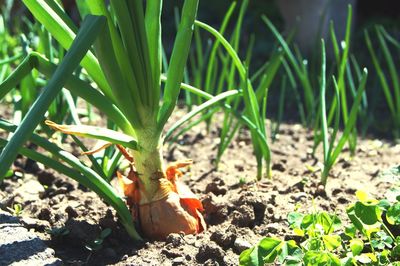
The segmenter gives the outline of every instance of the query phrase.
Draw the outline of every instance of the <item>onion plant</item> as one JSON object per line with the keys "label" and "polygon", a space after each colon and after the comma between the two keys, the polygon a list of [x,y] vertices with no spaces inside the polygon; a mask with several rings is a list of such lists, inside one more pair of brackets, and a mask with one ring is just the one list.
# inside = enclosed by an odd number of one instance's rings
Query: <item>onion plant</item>
{"label": "onion plant", "polygon": [[[344,40],[339,43],[335,31],[333,21],[330,24],[330,35],[337,68],[337,85],[339,90],[339,94],[341,102],[340,106],[341,112],[341,116],[343,120],[343,124],[346,124],[349,118],[349,110],[348,106],[349,102],[348,95],[352,95],[356,99],[356,90],[353,78],[351,72],[351,67],[349,57],[351,42],[351,32],[352,10],[350,5],[348,7],[348,13]],[[357,127],[353,127],[351,133],[347,139],[348,145],[351,155],[355,154],[357,142]],[[330,104],[327,123],[328,127],[332,125],[337,106],[337,98],[334,97]],[[365,118],[366,100],[366,94],[364,91],[362,101],[360,105],[360,113],[364,114],[363,118]],[[314,152],[322,140],[322,134],[314,134]],[[315,132],[317,132],[321,125],[320,124],[321,122],[319,118],[315,122]],[[365,121],[362,121],[363,124]]]}
{"label": "onion plant", "polygon": [[369,31],[365,30],[365,38],[367,46],[371,56],[372,61],[378,76],[380,84],[384,94],[393,122],[393,134],[396,138],[400,138],[400,80],[398,72],[396,68],[395,61],[393,58],[392,53],[388,44],[389,43],[399,51],[400,51],[400,43],[387,33],[385,29],[381,26],[375,26],[375,32],[379,45],[380,51],[382,51],[384,60],[389,73],[385,74],[385,70],[383,63],[379,59],[370,37]]}
{"label": "onion plant", "polygon": [[323,40],[321,42],[321,71],[320,94],[320,108],[321,126],[323,150],[323,156],[324,166],[321,175],[321,182],[324,186],[326,185],[330,170],[335,163],[338,157],[342,151],[351,133],[353,132],[356,125],[357,117],[365,87],[368,73],[366,68],[364,68],[362,76],[359,82],[359,85],[356,96],[350,111],[348,118],[344,123],[344,127],[342,135],[337,139],[340,124],[341,110],[340,106],[342,103],[340,96],[340,91],[339,86],[334,75],[332,78],[334,84],[336,104],[334,108],[335,115],[332,134],[330,134],[328,130],[328,121],[326,109],[327,109],[326,104],[326,61],[325,44]]}
{"label": "onion plant", "polygon": [[[58,67],[39,53],[32,52],[0,86],[0,99],[34,68],[51,79],[7,144],[5,140],[0,143],[5,146],[0,156],[0,177],[4,176],[18,152],[57,170],[77,180],[97,193],[117,210],[123,224],[133,239],[141,239],[133,224],[133,220],[139,223],[144,236],[155,239],[161,239],[174,232],[196,233],[206,228],[201,214],[202,204],[189,189],[177,179],[182,173],[177,169],[189,165],[191,161],[177,162],[165,168],[162,156],[163,129],[176,104],[181,87],[189,88],[193,92],[208,99],[196,112],[218,105],[226,99],[241,94],[235,90],[228,91],[214,97],[195,89],[181,84],[189,51],[197,8],[199,0],[185,0],[182,8],[181,19],[166,75],[161,75],[162,48],[161,39],[161,16],[162,0],[147,1],[133,0],[110,1],[108,6],[104,0],[90,0],[80,3],[80,9],[90,13],[79,31],[55,0],[24,0],[23,2],[36,18],[68,52]],[[101,110],[121,131],[90,126],[76,125],[59,125],[50,121],[45,122],[52,128],[67,134],[98,139],[106,142],[103,147],[115,144],[129,163],[128,176],[117,173],[131,211],[130,213],[122,198],[100,174],[60,148],[37,135],[31,135],[50,104],[62,87]],[[53,156],[48,156],[20,147],[28,139],[50,152]],[[1,121],[0,126],[7,131],[15,131],[15,126],[6,121]],[[81,60],[83,70],[81,76],[71,74]],[[89,83],[81,79],[82,75],[94,82]],[[92,50],[88,51],[97,35]],[[165,81],[165,86],[161,86],[161,80]],[[87,153],[95,153],[96,149]]]}

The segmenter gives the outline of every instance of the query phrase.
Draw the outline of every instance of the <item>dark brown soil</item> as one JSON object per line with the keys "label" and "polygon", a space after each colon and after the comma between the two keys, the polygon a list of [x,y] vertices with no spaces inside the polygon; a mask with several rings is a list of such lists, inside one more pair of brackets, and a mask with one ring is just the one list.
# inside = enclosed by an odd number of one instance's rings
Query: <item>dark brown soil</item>
{"label": "dark brown soil", "polygon": [[[4,209],[16,203],[22,204],[23,210],[22,216],[25,226],[33,230],[53,248],[66,265],[101,265],[105,264],[118,265],[237,265],[240,252],[258,242],[262,237],[274,235],[283,238],[291,238],[291,231],[287,228],[286,215],[296,209],[306,212],[314,210],[324,210],[337,213],[345,219],[345,207],[355,199],[354,193],[358,190],[364,190],[377,197],[383,197],[390,183],[377,177],[379,172],[400,164],[400,146],[379,140],[359,140],[356,157],[350,158],[348,151],[344,152],[333,169],[325,192],[318,186],[321,162],[319,149],[315,159],[311,154],[312,142],[312,133],[298,125],[283,125],[275,143],[271,144],[273,159],[273,176],[271,180],[264,179],[255,183],[256,165],[248,132],[243,130],[231,144],[217,170],[213,164],[218,143],[217,128],[213,127],[208,135],[203,123],[179,139],[178,143],[171,146],[165,146],[165,157],[170,162],[190,158],[194,160],[194,164],[185,174],[183,179],[202,200],[205,210],[205,219],[209,226],[208,230],[198,235],[187,235],[171,234],[165,242],[148,242],[138,244],[131,241],[119,223],[114,211],[104,203],[96,194],[85,189],[69,179],[26,159],[19,158],[15,164],[16,175],[0,184],[0,207]],[[91,253],[85,246],[93,241],[106,228],[112,229],[112,233],[104,242],[100,250]]]}

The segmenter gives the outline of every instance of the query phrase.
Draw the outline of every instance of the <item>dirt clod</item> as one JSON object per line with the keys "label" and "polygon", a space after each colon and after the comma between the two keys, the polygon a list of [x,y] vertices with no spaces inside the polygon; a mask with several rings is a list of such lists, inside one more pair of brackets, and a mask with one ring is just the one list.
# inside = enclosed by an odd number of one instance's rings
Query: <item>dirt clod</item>
{"label": "dirt clod", "polygon": [[165,255],[168,258],[173,258],[182,257],[183,255],[181,251],[175,249],[171,249],[171,247],[167,245],[164,249],[161,250],[161,253]]}
{"label": "dirt clod", "polygon": [[236,234],[228,230],[226,231],[217,231],[211,234],[210,239],[226,250],[227,249],[233,246],[233,244],[236,238]]}
{"label": "dirt clod", "polygon": [[38,180],[42,185],[51,186],[56,178],[53,173],[48,171],[40,170],[37,175],[38,179]]}
{"label": "dirt clod", "polygon": [[67,206],[65,210],[65,211],[68,215],[69,220],[70,219],[78,217],[78,213],[73,207],[69,206]]}
{"label": "dirt clod", "polygon": [[205,191],[206,193],[210,193],[211,192],[217,196],[220,195],[225,195],[227,191],[227,189],[223,180],[218,178],[219,179],[214,179],[212,182],[207,185]]}
{"label": "dirt clod", "polygon": [[221,199],[217,197],[213,194],[209,193],[202,199],[202,203],[205,210],[205,217],[208,224],[214,225],[219,224],[225,221],[228,217],[228,208]]}
{"label": "dirt clod", "polygon": [[284,172],[286,169],[284,165],[285,164],[278,162],[280,163],[274,163],[272,166],[272,170],[281,171],[279,172]]}
{"label": "dirt clod", "polygon": [[44,232],[46,230],[50,229],[50,224],[49,222],[45,220],[41,220],[28,217],[24,217],[21,219],[21,223],[28,229],[33,229],[40,232]]}
{"label": "dirt clod", "polygon": [[68,229],[69,233],[67,236],[68,240],[76,246],[81,247],[85,245],[87,243],[96,239],[100,232],[99,226],[91,224],[84,220],[81,220],[71,219],[67,221],[65,225],[66,229]]}
{"label": "dirt clod", "polygon": [[37,216],[39,220],[45,220],[50,222],[51,220],[51,210],[48,208],[42,208],[39,212]]}
{"label": "dirt clod", "polygon": [[199,250],[196,256],[196,260],[201,263],[205,263],[205,265],[207,261],[211,259],[211,262],[219,262],[217,263],[223,264],[224,252],[221,247],[220,247],[216,244],[214,242],[210,242],[200,246]]}
{"label": "dirt clod", "polygon": [[238,210],[234,211],[233,214],[232,224],[237,226],[240,227],[250,227],[254,225],[255,217],[254,210],[251,206],[245,205],[238,207]]}

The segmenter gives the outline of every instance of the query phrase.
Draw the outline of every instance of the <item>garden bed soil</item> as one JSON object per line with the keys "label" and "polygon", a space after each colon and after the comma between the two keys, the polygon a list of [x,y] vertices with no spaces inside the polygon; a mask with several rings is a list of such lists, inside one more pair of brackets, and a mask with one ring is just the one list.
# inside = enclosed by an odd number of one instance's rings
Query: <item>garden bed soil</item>
{"label": "garden bed soil", "polygon": [[[250,135],[246,130],[242,130],[231,144],[223,157],[218,169],[214,165],[216,151],[219,141],[217,123],[213,124],[208,134],[204,124],[199,125],[180,138],[176,144],[165,146],[165,157],[169,163],[190,158],[195,162],[185,173],[183,180],[202,201],[205,209],[204,214],[209,229],[197,235],[189,235],[171,234],[166,241],[147,241],[143,243],[133,243],[118,221],[115,212],[96,195],[70,179],[31,161],[21,158],[17,160],[14,166],[16,173],[13,177],[4,181],[0,186],[0,208],[5,209],[19,203],[23,206],[22,222],[30,230],[36,232],[66,265],[236,265],[241,251],[257,243],[264,236],[275,236],[288,239],[294,237],[286,221],[287,214],[295,210],[309,213],[314,210],[323,210],[336,213],[346,221],[345,209],[348,204],[355,200],[355,191],[363,190],[376,197],[383,197],[391,184],[378,176],[380,172],[400,163],[400,146],[389,142],[369,139],[359,140],[356,157],[351,158],[348,151],[344,151],[337,163],[333,168],[325,192],[319,184],[321,157],[318,149],[316,158],[312,156],[313,137],[312,132],[297,124],[282,124],[277,140],[271,144],[273,179],[263,179],[258,182],[254,181],[256,174],[256,162],[252,152]],[[99,250],[91,252],[85,247],[98,237],[101,231],[107,228],[113,229],[111,235],[107,237]],[[74,153],[79,155],[79,150],[75,149]]]}

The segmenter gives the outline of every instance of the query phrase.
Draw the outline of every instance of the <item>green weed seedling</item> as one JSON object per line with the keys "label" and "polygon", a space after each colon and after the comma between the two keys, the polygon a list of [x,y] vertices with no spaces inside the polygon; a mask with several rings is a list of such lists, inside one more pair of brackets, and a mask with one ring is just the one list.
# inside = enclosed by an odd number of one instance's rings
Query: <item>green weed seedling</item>
{"label": "green weed seedling", "polygon": [[247,181],[246,177],[240,177],[239,180],[239,185],[242,186],[246,185],[248,181]]}
{"label": "green weed seedling", "polygon": [[112,230],[109,228],[105,228],[107,229],[102,230],[100,234],[97,238],[86,245],[85,244],[85,248],[91,251],[96,251],[100,250],[103,246],[103,243],[106,238],[112,233]]}
{"label": "green weed seedling", "polygon": [[102,230],[100,234],[97,238],[86,245],[85,246],[86,249],[90,251],[90,253],[86,259],[86,264],[88,264],[90,259],[94,252],[96,252],[102,249],[104,240],[112,233],[112,230],[109,228],[105,228],[107,229]]}
{"label": "green weed seedling", "polygon": [[[397,197],[396,202],[392,203],[385,199],[381,200],[377,200],[368,196],[365,192],[359,191],[356,194],[358,199],[355,203],[350,205],[347,209],[347,214],[352,223],[346,234],[351,243],[358,239],[358,243],[364,243],[363,249],[358,252],[353,252],[353,256],[347,257],[348,261],[357,262],[361,262],[367,265],[386,265],[393,263],[392,265],[399,265],[400,257],[400,238],[398,234],[394,229],[400,225],[399,214],[400,216],[400,197]],[[362,239],[359,238],[361,234]]]}
{"label": "green weed seedling", "polygon": [[288,222],[293,231],[301,240],[297,242],[293,240],[285,241],[270,237],[262,239],[257,246],[242,252],[240,256],[240,265],[248,266],[253,265],[261,265],[277,263],[288,265],[341,265],[340,260],[336,252],[341,246],[342,242],[340,235],[337,233],[342,223],[336,215],[332,215],[326,212],[317,212],[305,215],[298,212],[293,212],[288,215]]}
{"label": "green weed seedling", "polygon": [[15,204],[14,203],[13,208],[7,207],[7,208],[10,212],[11,213],[15,216],[21,216],[23,212],[23,209],[21,204]]}

